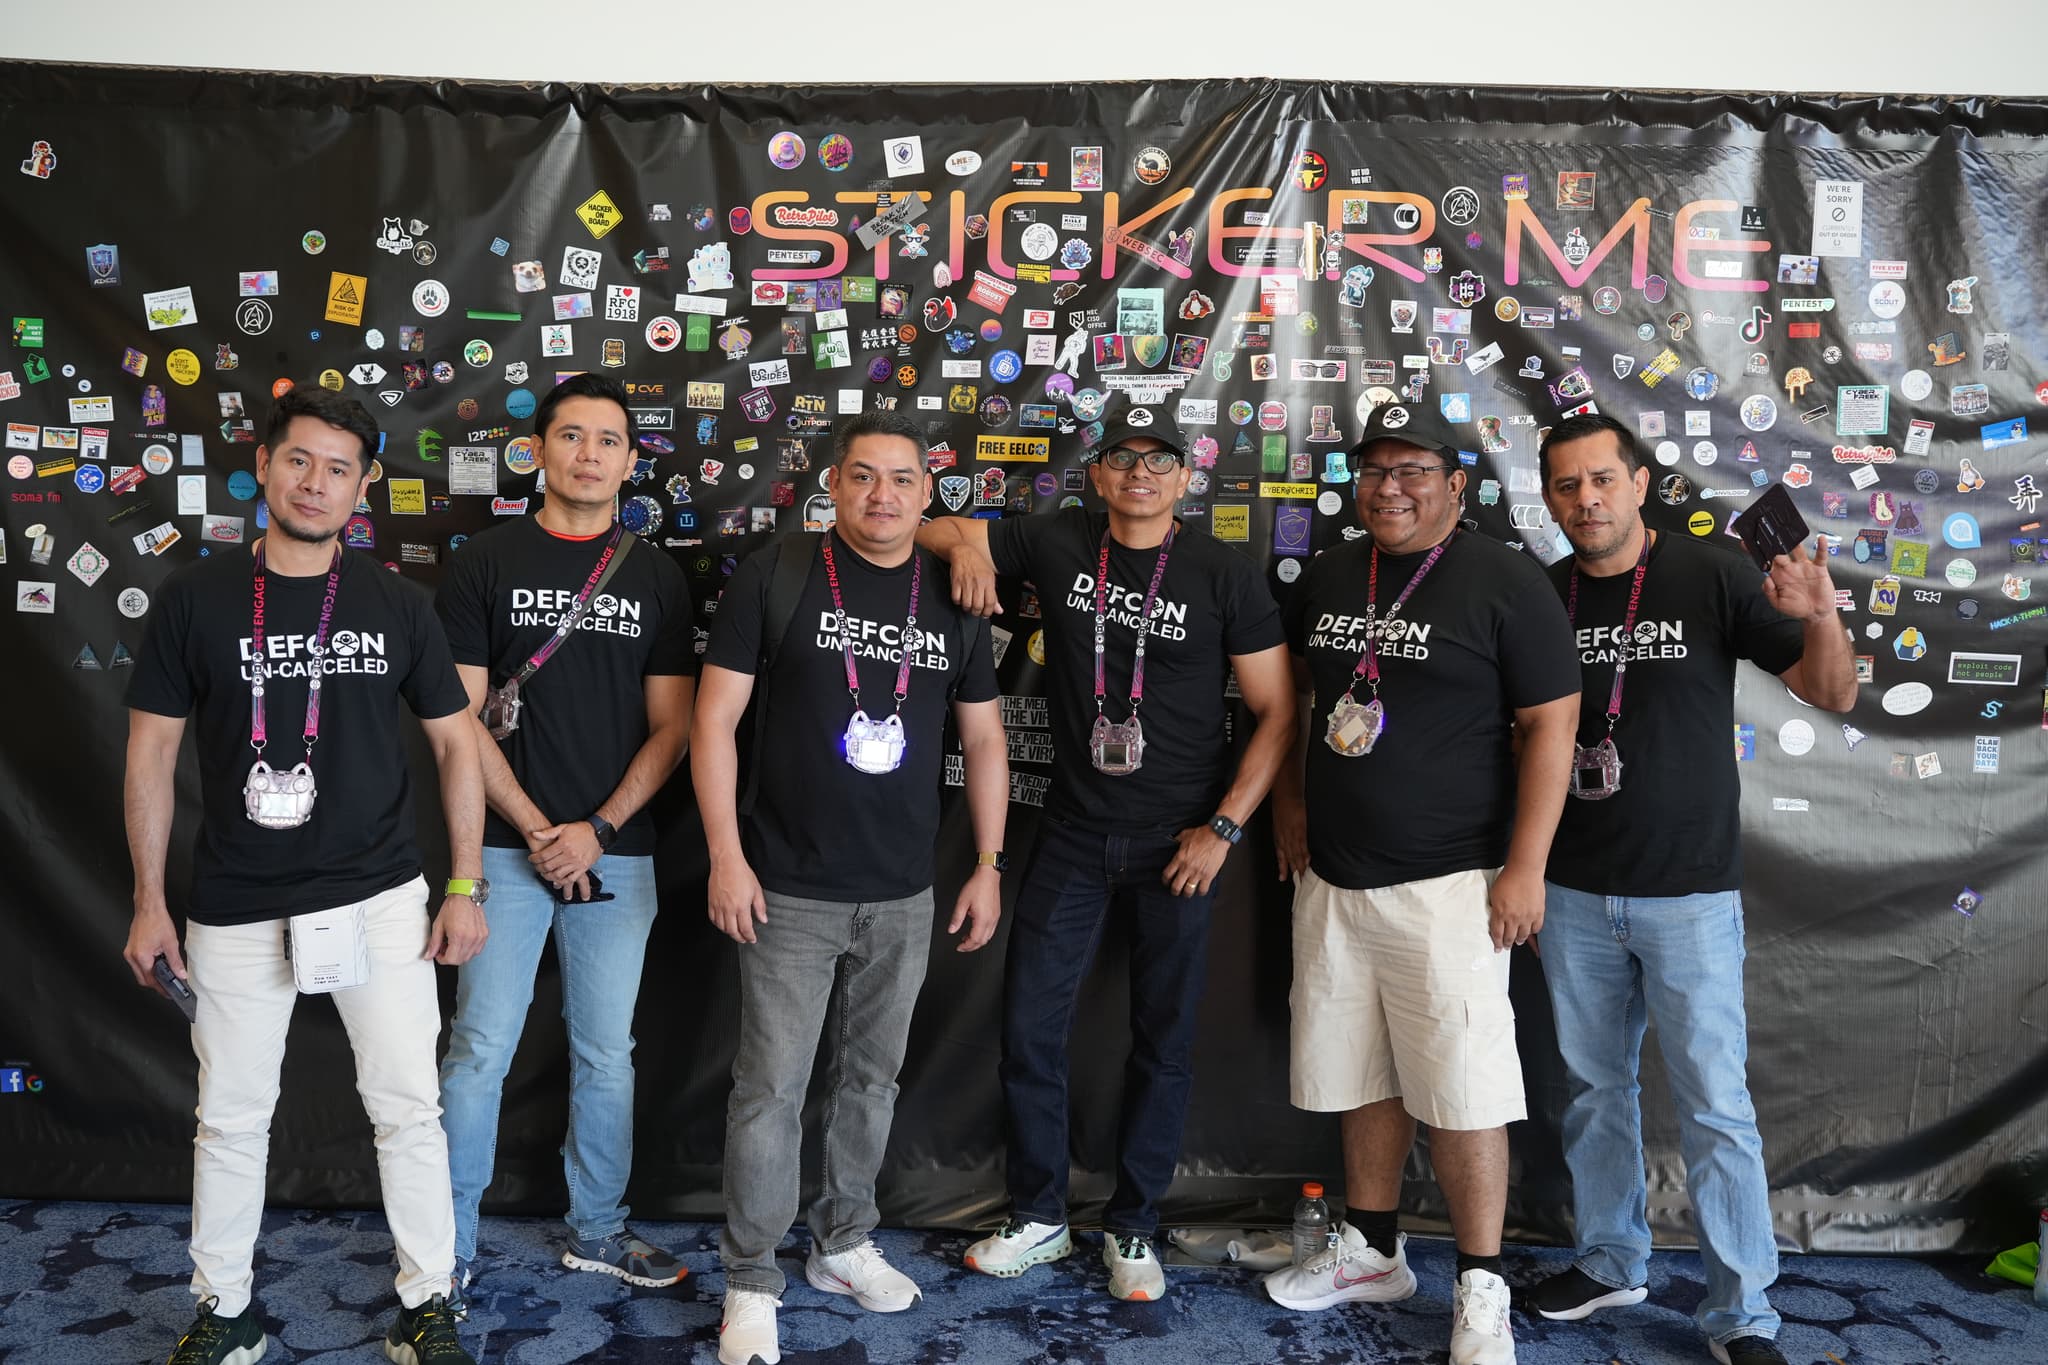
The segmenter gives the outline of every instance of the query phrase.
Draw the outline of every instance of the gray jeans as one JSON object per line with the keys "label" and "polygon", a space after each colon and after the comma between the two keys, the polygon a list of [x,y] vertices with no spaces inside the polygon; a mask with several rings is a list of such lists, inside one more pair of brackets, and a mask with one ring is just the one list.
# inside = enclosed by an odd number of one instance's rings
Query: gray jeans
{"label": "gray jeans", "polygon": [[829,1058],[821,1134],[823,1189],[807,1215],[815,1247],[830,1255],[859,1245],[878,1223],[874,1183],[884,1157],[915,1000],[926,972],[934,905],[930,889],[903,900],[860,903],[827,902],[765,893],[768,923],[757,926],[757,944],[740,947],[741,1022],[728,1115],[724,1168],[727,1221],[720,1251],[729,1286],[781,1295],[786,1282],[774,1253],[799,1211],[803,1103],[822,1034]]}

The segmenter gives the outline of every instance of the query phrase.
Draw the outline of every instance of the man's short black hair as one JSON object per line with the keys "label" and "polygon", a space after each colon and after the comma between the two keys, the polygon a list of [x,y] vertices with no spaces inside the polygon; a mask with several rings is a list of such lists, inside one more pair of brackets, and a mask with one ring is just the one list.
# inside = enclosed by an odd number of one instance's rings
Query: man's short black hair
{"label": "man's short black hair", "polygon": [[360,444],[360,458],[364,474],[369,472],[381,442],[381,433],[373,417],[360,402],[343,394],[315,385],[296,385],[274,401],[263,444],[275,455],[286,437],[293,417],[308,416],[355,436]]}
{"label": "man's short black hair", "polygon": [[926,432],[922,426],[906,414],[895,411],[867,411],[859,414],[839,424],[833,432],[833,464],[835,468],[843,464],[855,440],[863,436],[888,436],[908,439],[914,444],[922,460],[927,450]]}
{"label": "man's short black hair", "polygon": [[1587,413],[1571,416],[1549,429],[1539,447],[1539,472],[1542,483],[1547,487],[1550,474],[1550,451],[1554,445],[1586,438],[1606,431],[1615,435],[1618,450],[1631,477],[1642,465],[1633,434],[1626,425],[1604,414]]}
{"label": "man's short black hair", "polygon": [[537,437],[544,439],[560,404],[567,399],[580,397],[609,401],[618,405],[625,420],[625,431],[629,447],[637,451],[639,446],[635,421],[623,383],[618,379],[605,375],[586,372],[570,376],[559,383],[540,400],[534,416],[534,432]]}

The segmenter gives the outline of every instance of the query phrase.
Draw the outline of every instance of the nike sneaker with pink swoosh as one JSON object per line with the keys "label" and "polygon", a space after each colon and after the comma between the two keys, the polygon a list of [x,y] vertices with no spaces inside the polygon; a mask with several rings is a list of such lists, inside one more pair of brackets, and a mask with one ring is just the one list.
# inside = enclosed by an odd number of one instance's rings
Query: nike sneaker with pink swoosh
{"label": "nike sneaker with pink swoosh", "polygon": [[1388,1302],[1409,1298],[1416,1291],[1416,1280],[1405,1259],[1405,1233],[1398,1238],[1394,1256],[1383,1256],[1372,1249],[1361,1234],[1348,1224],[1340,1224],[1328,1248],[1302,1265],[1285,1267],[1266,1276],[1264,1283],[1269,1296],[1281,1306],[1302,1311],[1321,1310],[1347,1301]]}

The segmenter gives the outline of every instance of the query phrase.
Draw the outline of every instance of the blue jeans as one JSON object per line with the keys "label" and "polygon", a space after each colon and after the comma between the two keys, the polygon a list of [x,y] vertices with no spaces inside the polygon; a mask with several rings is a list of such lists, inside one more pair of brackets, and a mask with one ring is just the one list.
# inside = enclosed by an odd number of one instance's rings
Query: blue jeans
{"label": "blue jeans", "polygon": [[1637,1069],[1649,1013],[1654,1013],[1680,1125],[1681,1147],[1708,1288],[1696,1316],[1703,1333],[1719,1343],[1744,1335],[1776,1336],[1781,1321],[1765,1295],[1778,1270],[1762,1147],[1746,1079],[1747,1034],[1744,1007],[1744,926],[1739,891],[1666,898],[1605,897],[1548,884],[1540,953],[1573,1095],[1564,1115],[1565,1155],[1573,1176],[1579,1270],[1604,1285],[1626,1289],[1645,1284],[1650,1250]]}
{"label": "blue jeans", "polygon": [[740,1031],[728,1108],[723,1177],[727,1217],[720,1250],[728,1286],[781,1296],[786,1280],[774,1253],[800,1211],[803,1104],[822,1036],[827,1060],[827,1090],[820,1126],[822,1189],[807,1214],[815,1250],[836,1255],[862,1245],[879,1222],[874,1186],[884,1158],[916,999],[926,973],[934,913],[933,896],[929,888],[905,899],[879,902],[829,902],[764,891],[768,920],[756,926],[757,943],[739,947]]}
{"label": "blue jeans", "polygon": [[1052,1224],[1065,1223],[1069,1170],[1068,1043],[1079,991],[1116,902],[1131,934],[1130,981],[1131,1052],[1125,1066],[1115,1191],[1104,1213],[1104,1228],[1113,1234],[1152,1236],[1159,1221],[1157,1204],[1174,1177],[1192,1082],[1191,1049],[1206,972],[1211,896],[1177,897],[1160,880],[1178,845],[1172,836],[1102,834],[1046,817],[1016,901],[1007,952],[1000,1075],[1008,1120],[1007,1186],[1016,1217]]}
{"label": "blue jeans", "polygon": [[566,1224],[580,1240],[598,1240],[624,1230],[628,1211],[621,1203],[632,1165],[634,1082],[632,1020],[657,899],[652,857],[603,857],[596,867],[614,900],[561,905],[536,877],[524,850],[484,847],[482,868],[492,887],[486,914],[490,933],[482,952],[460,968],[450,1045],[441,1067],[442,1122],[447,1134],[455,1212],[457,1259],[475,1259],[481,1198],[493,1175],[503,1084],[523,1030],[545,941],[552,928],[560,965],[570,1061],[569,1116],[563,1155],[569,1202]]}

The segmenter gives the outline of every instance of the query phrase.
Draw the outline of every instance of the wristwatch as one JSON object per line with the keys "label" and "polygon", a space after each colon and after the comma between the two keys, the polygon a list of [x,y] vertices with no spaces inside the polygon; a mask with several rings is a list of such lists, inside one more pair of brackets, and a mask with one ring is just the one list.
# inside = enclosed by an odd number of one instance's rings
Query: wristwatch
{"label": "wristwatch", "polygon": [[1219,837],[1234,846],[1240,842],[1243,832],[1242,827],[1225,815],[1218,813],[1209,823],[1208,828]]}
{"label": "wristwatch", "polygon": [[1006,872],[1009,867],[1009,861],[1005,853],[1001,850],[992,852],[981,852],[977,854],[977,866],[987,866],[992,867],[1000,874]]}
{"label": "wristwatch", "polygon": [[487,879],[479,877],[474,879],[461,879],[451,878],[446,881],[444,888],[444,896],[461,896],[471,899],[474,904],[481,906],[489,899],[490,884]]}
{"label": "wristwatch", "polygon": [[607,851],[616,838],[616,830],[609,822],[599,815],[594,815],[587,819],[594,832],[601,851]]}

